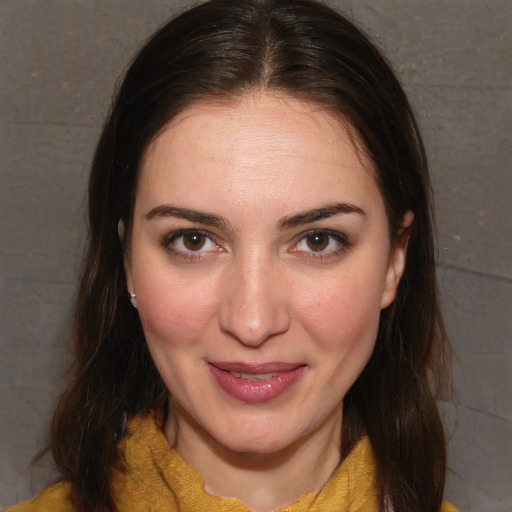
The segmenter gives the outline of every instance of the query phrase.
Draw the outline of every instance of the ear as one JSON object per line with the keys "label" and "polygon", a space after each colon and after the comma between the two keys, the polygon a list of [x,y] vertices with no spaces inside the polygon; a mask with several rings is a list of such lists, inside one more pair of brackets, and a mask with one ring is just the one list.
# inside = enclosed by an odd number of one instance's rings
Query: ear
{"label": "ear", "polygon": [[395,298],[397,289],[401,278],[405,269],[408,243],[410,233],[410,229],[414,219],[414,215],[412,211],[408,210],[405,214],[396,240],[391,248],[385,282],[385,285],[381,301],[381,310],[387,307],[392,303]]}
{"label": "ear", "polygon": [[125,274],[127,285],[127,291],[130,296],[131,303],[135,308],[137,307],[136,300],[136,296],[133,283],[133,275],[131,261],[129,256],[129,252],[126,248],[124,243],[125,229],[124,223],[121,218],[118,223],[118,233],[119,239],[123,248],[123,262]]}

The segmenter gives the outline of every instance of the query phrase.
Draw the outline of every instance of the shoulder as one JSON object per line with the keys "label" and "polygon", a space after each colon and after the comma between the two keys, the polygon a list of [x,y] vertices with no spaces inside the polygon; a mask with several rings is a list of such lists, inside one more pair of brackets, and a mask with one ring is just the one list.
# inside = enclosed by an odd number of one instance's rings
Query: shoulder
{"label": "shoulder", "polygon": [[33,499],[29,501],[16,505],[5,510],[4,512],[74,512],[75,510],[71,498],[70,487],[68,483],[58,482],[48,487]]}
{"label": "shoulder", "polygon": [[[112,484],[118,494],[117,498],[126,507],[120,506],[121,510],[132,510],[133,496],[143,488],[148,490],[146,494],[150,496],[152,488],[156,479],[155,475],[154,462],[153,444],[157,446],[158,451],[163,452],[168,445],[161,431],[162,418],[156,413],[152,412],[148,415],[135,417],[130,420],[127,434],[119,445],[119,455],[126,462],[129,469],[126,473],[122,471],[116,471],[113,476]],[[71,496],[71,484],[64,482],[58,482],[49,486],[31,500],[6,509],[2,512],[76,512]],[[145,510],[144,505],[135,510]]]}

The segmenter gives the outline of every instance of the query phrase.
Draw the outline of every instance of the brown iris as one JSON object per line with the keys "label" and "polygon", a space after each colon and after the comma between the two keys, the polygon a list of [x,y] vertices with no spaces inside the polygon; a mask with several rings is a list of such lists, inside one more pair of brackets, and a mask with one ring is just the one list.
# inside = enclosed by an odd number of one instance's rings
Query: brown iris
{"label": "brown iris", "polygon": [[313,251],[322,251],[328,246],[329,242],[329,236],[325,234],[321,233],[310,234],[306,239],[306,242],[309,248]]}
{"label": "brown iris", "polygon": [[190,233],[183,235],[183,244],[188,250],[192,251],[196,251],[201,249],[204,245],[206,240],[206,236],[204,234],[195,232],[197,233]]}

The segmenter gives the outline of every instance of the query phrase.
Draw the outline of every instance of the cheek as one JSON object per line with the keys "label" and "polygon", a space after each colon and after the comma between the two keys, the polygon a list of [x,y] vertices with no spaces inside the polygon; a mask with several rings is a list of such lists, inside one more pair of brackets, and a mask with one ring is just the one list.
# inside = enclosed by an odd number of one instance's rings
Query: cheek
{"label": "cheek", "polygon": [[313,285],[306,289],[303,295],[305,302],[301,308],[303,312],[302,323],[315,341],[320,350],[338,354],[349,353],[354,350],[358,352],[371,353],[375,340],[380,316],[380,288],[376,283],[352,273],[331,279],[321,287]]}
{"label": "cheek", "polygon": [[203,280],[199,283],[195,281],[156,275],[142,276],[139,280],[140,284],[137,290],[137,306],[148,344],[163,343],[178,346],[189,346],[199,339],[200,335],[206,328],[215,313],[215,303],[212,283]]}

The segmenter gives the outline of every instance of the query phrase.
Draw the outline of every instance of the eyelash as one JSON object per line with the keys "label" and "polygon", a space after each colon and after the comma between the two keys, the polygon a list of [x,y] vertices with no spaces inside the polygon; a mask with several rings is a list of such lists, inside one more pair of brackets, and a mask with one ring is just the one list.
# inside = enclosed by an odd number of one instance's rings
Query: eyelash
{"label": "eyelash", "polygon": [[[220,245],[216,243],[214,236],[209,232],[197,229],[182,229],[164,236],[160,241],[160,245],[172,256],[180,258],[187,262],[191,262],[199,259],[205,256],[205,251],[197,250],[199,251],[176,249],[174,246],[177,240],[182,239],[187,235],[199,235],[205,237],[206,240],[215,244],[219,249]],[[218,250],[214,252],[218,252]]]}
{"label": "eyelash", "polygon": [[[302,233],[298,235],[290,251],[295,257],[302,258],[321,260],[328,258],[335,258],[351,247],[351,243],[346,235],[337,231],[322,229],[314,229]],[[212,250],[203,251],[201,246],[198,251],[190,250],[176,249],[174,245],[179,239],[183,239],[186,235],[199,235],[203,237],[208,241],[216,245],[216,250],[212,252],[220,252],[221,246],[216,242],[216,238],[209,232],[197,229],[182,229],[166,235],[160,240],[160,244],[171,256],[180,258],[188,262],[196,261],[206,256]],[[314,236],[328,236],[327,247],[333,243],[338,246],[334,249],[314,251],[301,250],[296,248],[302,243],[307,243],[307,239]]]}
{"label": "eyelash", "polygon": [[[324,236],[328,237],[328,247],[331,243],[335,243],[337,247],[333,249],[316,251],[313,250],[309,251],[304,251],[302,255],[297,257],[304,257],[310,259],[322,260],[328,258],[335,258],[339,256],[344,252],[351,247],[351,244],[348,237],[344,234],[337,231],[322,229],[314,229],[300,234],[297,241],[294,245],[295,248],[301,243],[307,243],[307,239],[314,236]],[[292,254],[301,251],[297,249],[291,249]]]}

